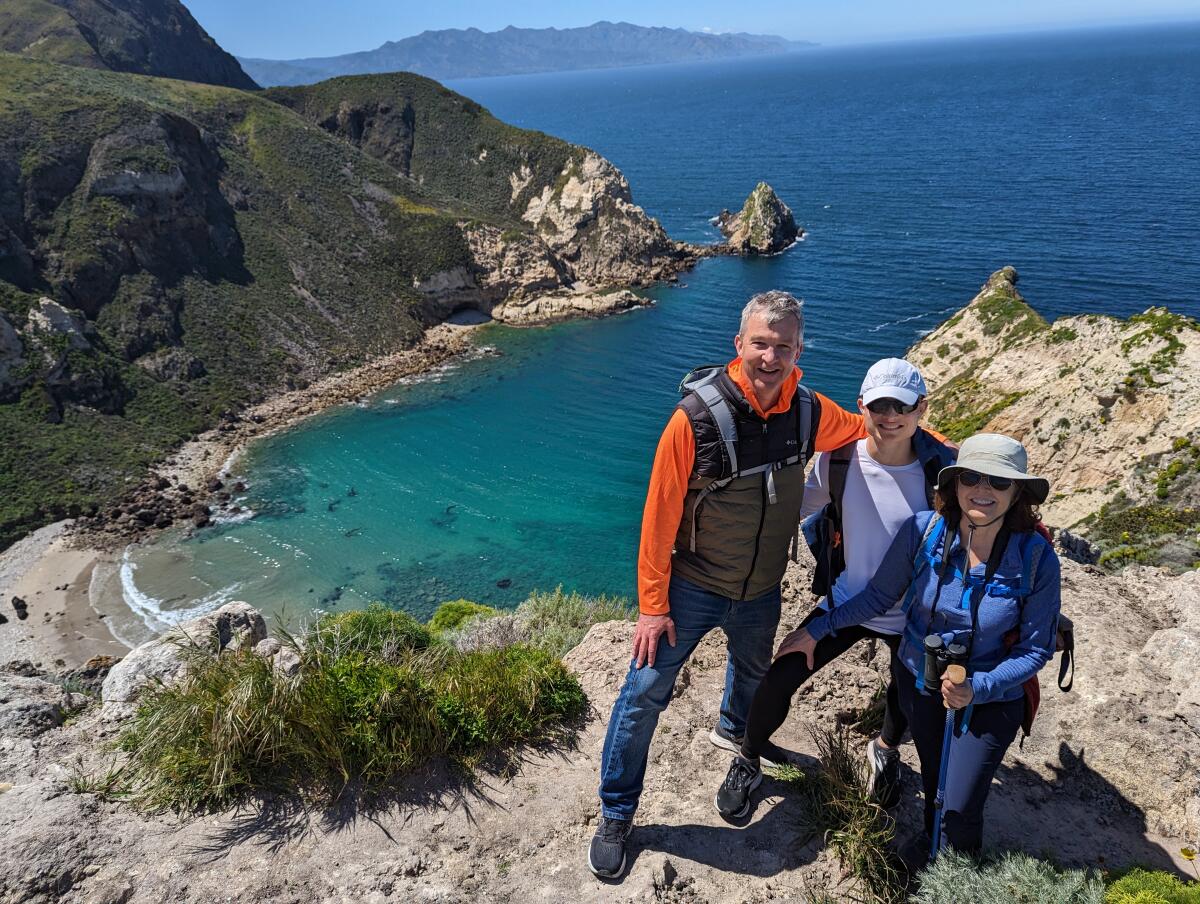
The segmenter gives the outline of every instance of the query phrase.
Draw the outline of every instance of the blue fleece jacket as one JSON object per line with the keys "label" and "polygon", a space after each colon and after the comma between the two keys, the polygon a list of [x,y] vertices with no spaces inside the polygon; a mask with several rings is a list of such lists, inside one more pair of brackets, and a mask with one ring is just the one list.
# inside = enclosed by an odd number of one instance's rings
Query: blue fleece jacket
{"label": "blue fleece jacket", "polygon": [[[828,614],[812,621],[806,628],[815,640],[884,613],[914,589],[898,657],[913,675],[920,676],[923,666],[923,638],[935,632],[947,640],[965,641],[971,630],[971,605],[978,605],[978,619],[968,667],[976,704],[1017,699],[1022,695],[1022,684],[1040,670],[1053,656],[1060,605],[1060,564],[1052,548],[1037,534],[1012,534],[992,581],[983,587],[984,564],[972,568],[964,580],[966,554],[957,531],[953,530],[945,579],[938,594],[938,580],[941,569],[941,543],[930,563],[921,552],[922,541],[934,513],[922,512],[911,517],[899,531],[868,587]],[[1036,572],[1022,608],[1019,599],[1026,543],[1042,547],[1035,552]],[[1003,636],[1019,626],[1019,638],[1007,649]],[[938,602],[932,626],[930,620],[935,594]]]}

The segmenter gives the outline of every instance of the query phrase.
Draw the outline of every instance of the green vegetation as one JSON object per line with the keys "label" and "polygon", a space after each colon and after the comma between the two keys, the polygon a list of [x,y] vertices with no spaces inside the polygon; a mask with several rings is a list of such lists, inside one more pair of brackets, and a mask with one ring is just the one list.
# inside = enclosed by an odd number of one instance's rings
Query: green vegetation
{"label": "green vegetation", "polygon": [[1111,883],[1104,897],[1104,904],[1200,904],[1200,885],[1195,882],[1184,883],[1174,876],[1164,872],[1133,869],[1120,878]]}
{"label": "green vegetation", "polygon": [[1000,278],[1009,268],[991,276],[984,291],[973,305],[974,311],[982,326],[983,333],[988,336],[1003,336],[1008,346],[1019,341],[1048,329],[1048,323],[1028,305],[1016,290],[1014,284],[1015,279]]}
{"label": "green vegetation", "polygon": [[1131,316],[1127,322],[1136,325],[1141,329],[1121,342],[1121,351],[1127,355],[1136,347],[1147,344],[1162,344],[1160,348],[1153,353],[1146,365],[1135,369],[1134,375],[1148,368],[1150,372],[1162,372],[1168,370],[1174,365],[1185,345],[1178,337],[1187,331],[1200,331],[1200,323],[1193,319],[1171,312],[1164,308],[1153,308],[1143,313]]}
{"label": "green vegetation", "polygon": [[[412,73],[388,73],[375,75],[340,77],[309,86],[270,89],[262,95],[294,111],[306,120],[336,132],[340,110],[354,111],[372,119],[374,132],[365,131],[358,139],[347,135],[369,153],[394,160],[399,168],[426,192],[474,216],[520,226],[520,212],[548,185],[559,193],[582,160],[582,150],[543,133],[519,129],[501,122],[479,105],[432,80]],[[531,173],[529,182],[514,200],[509,176],[525,168]],[[406,123],[403,116],[406,107],[412,112]],[[406,158],[408,171],[402,170]]]}
{"label": "green vegetation", "polygon": [[534,591],[526,601],[520,604],[516,612],[530,634],[532,642],[542,649],[560,657],[580,643],[591,625],[606,621],[635,619],[638,613],[625,599],[616,597],[583,595],[576,592],[564,593],[561,584],[552,592]]}
{"label": "green vegetation", "polygon": [[853,876],[864,899],[875,904],[898,904],[904,900],[902,865],[890,846],[895,834],[894,822],[887,812],[869,800],[866,789],[866,775],[859,742],[853,741],[846,726],[830,730],[813,730],[813,737],[822,768],[809,775],[790,765],[776,770],[775,776],[790,786],[801,800],[811,829],[833,849],[845,869]]}
{"label": "green vegetation", "polygon": [[499,614],[498,609],[463,599],[454,601],[450,601],[440,605],[429,620],[429,628],[436,634],[441,634],[459,628],[468,620],[478,617],[490,617]]}
{"label": "green vegetation", "polygon": [[1090,871],[1060,870],[1051,864],[1020,853],[1008,853],[981,861],[953,852],[942,853],[920,876],[920,888],[911,898],[912,904],[959,904],[963,902],[988,902],[992,904],[1103,904],[1106,900],[1104,882]]}
{"label": "green vegetation", "polygon": [[321,617],[300,642],[291,641],[300,663],[295,674],[286,674],[250,650],[216,652],[198,645],[183,646],[188,669],[182,683],[149,690],[119,742],[128,757],[124,775],[135,800],[152,809],[224,807],[252,794],[267,791],[294,793],[319,801],[333,800],[352,783],[367,791],[380,791],[405,773],[438,756],[472,767],[486,754],[511,745],[546,740],[585,710],[587,698],[557,657],[527,644],[463,653],[435,638],[431,631],[408,616],[376,606],[363,611]]}
{"label": "green vegetation", "polygon": [[[1001,412],[1010,407],[1027,393],[1017,392],[1006,394],[997,401],[981,409],[973,410],[969,407],[970,403],[969,398],[978,393],[982,393],[982,387],[973,381],[958,387],[954,386],[955,380],[946,386],[947,392],[939,399],[938,418],[934,423],[935,428],[953,441],[958,442],[980,431]],[[949,407],[956,402],[955,408]]]}
{"label": "green vegetation", "polygon": [[1047,342],[1052,345],[1060,344],[1072,341],[1078,338],[1078,332],[1072,328],[1064,326],[1060,327],[1056,326],[1049,333],[1046,338]]}

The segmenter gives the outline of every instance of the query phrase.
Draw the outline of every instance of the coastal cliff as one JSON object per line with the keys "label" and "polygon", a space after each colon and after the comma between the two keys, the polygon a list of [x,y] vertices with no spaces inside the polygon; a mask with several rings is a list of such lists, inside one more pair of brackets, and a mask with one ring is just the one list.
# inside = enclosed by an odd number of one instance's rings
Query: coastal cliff
{"label": "coastal cliff", "polygon": [[[0,427],[11,440],[0,452],[0,548],[42,524],[65,517],[119,520],[116,504],[171,449],[253,404],[416,345],[426,329],[466,307],[511,323],[530,324],[620,311],[644,302],[626,289],[670,277],[695,260],[696,250],[675,242],[635,204],[621,172],[592,151],[499,122],[478,105],[428,79],[406,74],[337,79],[321,85],[264,94],[78,66],[56,65],[0,53],[0,172],[13,190],[0,194]],[[182,513],[174,507],[133,527],[161,527]]]}
{"label": "coastal cliff", "polygon": [[[159,641],[141,646],[119,664],[104,658],[57,676],[27,662],[0,668],[0,827],[9,843],[0,852],[0,900],[146,902],[185,896],[230,896],[268,902],[336,897],[387,902],[422,896],[434,900],[727,902],[789,900],[820,892],[848,901],[861,891],[813,826],[793,783],[771,776],[749,821],[736,827],[719,820],[710,803],[729,762],[706,738],[716,717],[727,657],[719,634],[706,639],[684,669],[655,736],[628,877],[619,885],[600,884],[587,872],[583,853],[599,814],[594,790],[608,713],[626,671],[632,626],[627,620],[597,623],[564,658],[591,706],[567,741],[521,750],[501,776],[478,768],[465,775],[438,762],[415,770],[379,800],[354,791],[327,808],[279,794],[197,818],[141,810],[124,799],[126,756],[107,743],[127,731],[148,681],[178,682],[189,667],[175,644]],[[1042,674],[1042,705],[1031,736],[1007,754],[989,805],[986,844],[1052,858],[1061,865],[1109,870],[1137,864],[1181,872],[1178,850],[1199,833],[1200,701],[1190,665],[1200,647],[1200,571],[1129,565],[1116,574],[1081,561],[1075,539],[1059,530],[1064,609],[1076,626],[1074,686],[1064,694],[1053,685],[1057,661]],[[1158,387],[1187,352],[1190,338],[1180,331],[1147,334],[1165,311],[1120,321],[1082,317],[1048,325],[1019,297],[1014,270],[994,273],[976,298],[913,350],[931,382],[934,421],[955,437],[991,427],[1017,432],[1017,421],[995,421],[1024,398],[996,400],[982,388],[996,359],[1015,355],[1035,376],[1045,360],[1082,383],[1031,380],[1023,391],[1042,393],[1038,418],[1092,396],[1092,372],[1107,380],[1124,366],[1146,367]],[[887,676],[887,648],[866,646],[826,668],[796,696],[791,717],[775,738],[811,772],[821,750],[807,728],[860,721]],[[184,628],[232,655],[251,649],[269,673],[295,674],[295,650],[269,636],[261,615],[237,602]],[[801,562],[785,576],[780,637],[795,627],[809,608],[810,564]],[[901,844],[921,823],[916,755],[909,744],[902,749],[905,798],[895,815]],[[467,648],[505,647],[524,640],[513,615],[499,614],[459,640]],[[1159,435],[1188,425],[1161,414],[1136,421],[1151,455],[1198,456]],[[1113,448],[1080,441],[1073,464],[1053,473],[1056,482],[1104,466]],[[1077,491],[1070,516],[1099,517],[1118,497]],[[1189,476],[1176,470],[1159,502],[1168,507]],[[1096,328],[1088,344],[1054,331]],[[1195,393],[1171,397],[1185,413],[1195,405]],[[1047,505],[1047,522],[1060,529],[1065,523]],[[37,315],[53,324],[61,315],[47,308]],[[333,821],[339,832],[313,830]]]}
{"label": "coastal cliff", "polygon": [[1031,468],[1051,481],[1051,496],[1042,509],[1046,522],[1087,538],[1104,565],[1114,567],[1134,562],[1192,568],[1200,562],[1200,323],[1158,307],[1124,320],[1092,313],[1046,322],[1018,293],[1016,271],[1009,266],[994,273],[967,307],[944,322],[909,351],[907,358],[922,369],[930,388],[930,422],[954,440],[982,431],[1004,432],[1021,440],[1029,451]]}

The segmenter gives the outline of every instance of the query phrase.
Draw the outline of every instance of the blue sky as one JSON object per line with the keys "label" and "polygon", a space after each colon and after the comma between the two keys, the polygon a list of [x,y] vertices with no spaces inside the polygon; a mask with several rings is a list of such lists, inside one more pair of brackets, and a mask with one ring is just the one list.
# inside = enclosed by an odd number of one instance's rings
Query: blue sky
{"label": "blue sky", "polygon": [[511,24],[520,27],[571,27],[585,25],[601,19],[702,30],[759,32],[829,44],[861,43],[899,39],[1099,25],[1200,19],[1200,0],[1006,0],[1002,3],[956,0],[859,0],[839,3],[828,0],[802,0],[732,3],[727,0],[605,0],[574,0],[528,0],[510,4],[471,0],[441,0],[435,3],[415,3],[410,0],[241,0],[183,0],[193,14],[223,47],[237,55],[276,58],[331,55],[366,49],[429,29],[477,27],[489,32]]}

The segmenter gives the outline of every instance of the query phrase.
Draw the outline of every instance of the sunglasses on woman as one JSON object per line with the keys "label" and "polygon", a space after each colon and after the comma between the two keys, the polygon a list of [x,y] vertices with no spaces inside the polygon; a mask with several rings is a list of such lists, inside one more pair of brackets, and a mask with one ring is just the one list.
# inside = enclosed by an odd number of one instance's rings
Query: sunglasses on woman
{"label": "sunglasses on woman", "polygon": [[995,490],[1002,492],[1008,490],[1015,481],[1011,478],[982,474],[972,471],[962,471],[957,476],[958,482],[963,486],[970,488],[978,486],[981,482],[985,482]]}
{"label": "sunglasses on woman", "polygon": [[881,398],[866,404],[866,408],[874,414],[881,415],[891,412],[900,415],[907,415],[912,413],[918,408],[919,402],[908,404],[903,403],[898,400],[890,398]]}

